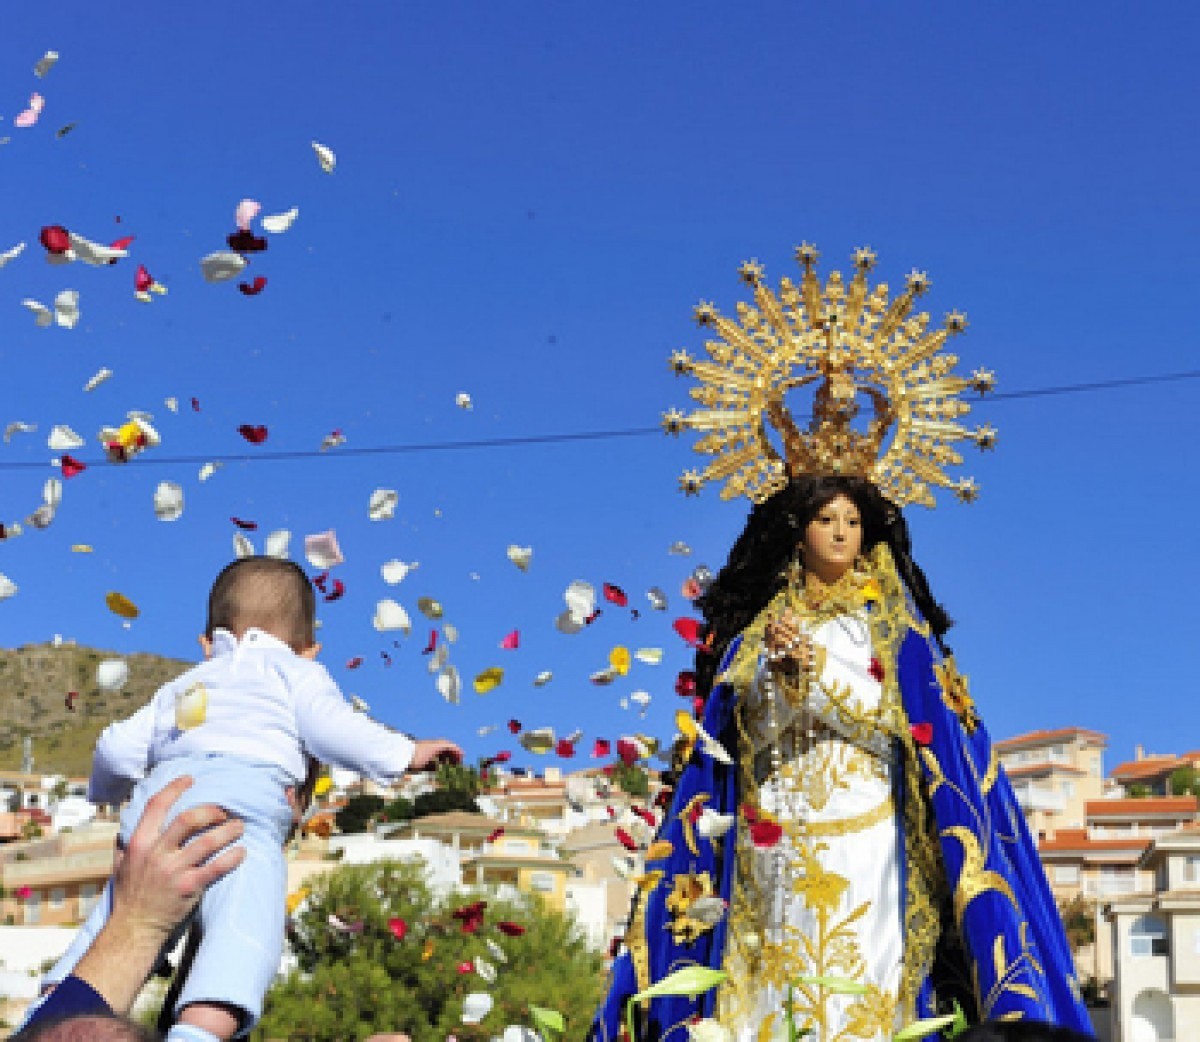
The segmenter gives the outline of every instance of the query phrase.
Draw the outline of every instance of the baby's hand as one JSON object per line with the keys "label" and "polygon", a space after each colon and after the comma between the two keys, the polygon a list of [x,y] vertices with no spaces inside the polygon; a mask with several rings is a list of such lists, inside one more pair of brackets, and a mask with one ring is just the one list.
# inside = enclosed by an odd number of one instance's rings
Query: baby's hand
{"label": "baby's hand", "polygon": [[415,740],[415,749],[410,766],[411,770],[422,770],[429,769],[440,763],[458,764],[462,762],[464,756],[463,751],[457,744],[445,739]]}

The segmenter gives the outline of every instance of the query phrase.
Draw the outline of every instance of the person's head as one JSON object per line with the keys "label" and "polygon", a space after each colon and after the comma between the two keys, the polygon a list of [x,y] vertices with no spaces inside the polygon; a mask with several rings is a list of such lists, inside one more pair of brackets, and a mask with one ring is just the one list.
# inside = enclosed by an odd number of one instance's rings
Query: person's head
{"label": "person's head", "polygon": [[158,1036],[146,1028],[127,1018],[115,1016],[84,1015],[69,1017],[34,1027],[13,1036],[13,1042],[153,1042]]}
{"label": "person's head", "polygon": [[210,642],[216,630],[224,628],[240,638],[249,628],[257,628],[283,641],[299,654],[315,648],[315,625],[316,601],[312,585],[303,570],[293,562],[264,556],[240,558],[225,567],[217,577],[210,591],[205,636]]}
{"label": "person's head", "polygon": [[[860,477],[803,475],[792,478],[782,490],[752,508],[745,527],[731,549],[727,563],[697,603],[706,620],[713,639],[713,652],[701,651],[697,658],[697,674],[700,693],[709,691],[717,660],[731,639],[744,628],[784,585],[787,566],[799,550],[802,563],[821,578],[838,578],[859,554],[866,556],[879,542],[887,542],[897,567],[918,608],[939,638],[950,627],[949,617],[933,599],[923,574],[912,560],[910,538],[901,510],[868,481]],[[826,562],[837,567],[826,570],[815,555],[824,552],[822,540],[825,518],[829,523],[828,535],[838,527],[843,537],[836,560]],[[861,536],[855,553],[847,553],[858,532]]]}

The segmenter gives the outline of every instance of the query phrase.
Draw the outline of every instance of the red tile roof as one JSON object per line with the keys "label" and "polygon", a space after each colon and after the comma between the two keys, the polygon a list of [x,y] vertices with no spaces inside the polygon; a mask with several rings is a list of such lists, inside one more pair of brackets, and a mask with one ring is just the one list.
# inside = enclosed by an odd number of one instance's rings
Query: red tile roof
{"label": "red tile roof", "polygon": [[1086,829],[1059,829],[1053,838],[1039,840],[1038,847],[1040,853],[1050,853],[1063,851],[1108,852],[1126,850],[1139,854],[1147,848],[1152,841],[1151,837],[1140,836],[1109,839],[1090,839]]}
{"label": "red tile roof", "polygon": [[1004,750],[1029,745],[1049,744],[1062,739],[1078,738],[1086,742],[1107,744],[1107,736],[1102,733],[1085,728],[1072,727],[1050,730],[1037,730],[992,743],[997,750]]}
{"label": "red tile roof", "polygon": [[1085,802],[1085,813],[1088,818],[1096,817],[1115,816],[1125,818],[1134,818],[1146,815],[1174,814],[1194,816],[1200,808],[1200,801],[1194,796],[1175,796],[1171,797],[1155,797],[1093,800]]}

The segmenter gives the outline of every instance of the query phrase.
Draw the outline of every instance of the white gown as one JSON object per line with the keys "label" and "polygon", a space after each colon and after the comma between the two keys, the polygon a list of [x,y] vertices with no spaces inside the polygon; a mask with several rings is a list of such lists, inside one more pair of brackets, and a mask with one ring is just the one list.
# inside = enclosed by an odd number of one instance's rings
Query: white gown
{"label": "white gown", "polygon": [[[876,725],[882,689],[872,674],[871,640],[865,614],[845,614],[823,624],[812,632],[814,647],[826,649],[818,678],[799,710],[785,695],[785,685],[778,683],[771,708],[762,662],[749,694],[743,721],[756,756],[760,807],[783,825],[784,837],[775,847],[756,849],[746,829],[741,830],[729,946],[724,964],[731,978],[722,988],[719,1017],[739,1042],[788,1038],[783,1011],[790,985],[794,1024],[813,1031],[813,1042],[890,1039],[899,1026],[897,1001],[904,955],[900,874],[900,838],[893,801],[895,761],[890,738]],[[803,978],[850,979],[866,991],[853,995]]]}

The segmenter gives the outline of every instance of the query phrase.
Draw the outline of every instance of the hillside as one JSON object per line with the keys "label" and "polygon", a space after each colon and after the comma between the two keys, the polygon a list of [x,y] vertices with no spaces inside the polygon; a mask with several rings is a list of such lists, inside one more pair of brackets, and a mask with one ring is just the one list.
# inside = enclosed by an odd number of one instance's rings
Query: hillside
{"label": "hillside", "polygon": [[[84,777],[89,773],[93,747],[100,730],[112,720],[127,716],[149,700],[158,686],[187,669],[192,663],[148,654],[126,655],[65,643],[58,646],[47,643],[0,650],[0,770],[20,768],[22,737],[33,736],[34,771]],[[103,659],[123,656],[129,666],[129,681],[120,692],[101,692],[95,684],[96,665]],[[77,691],[74,711],[67,708],[67,693]]]}

